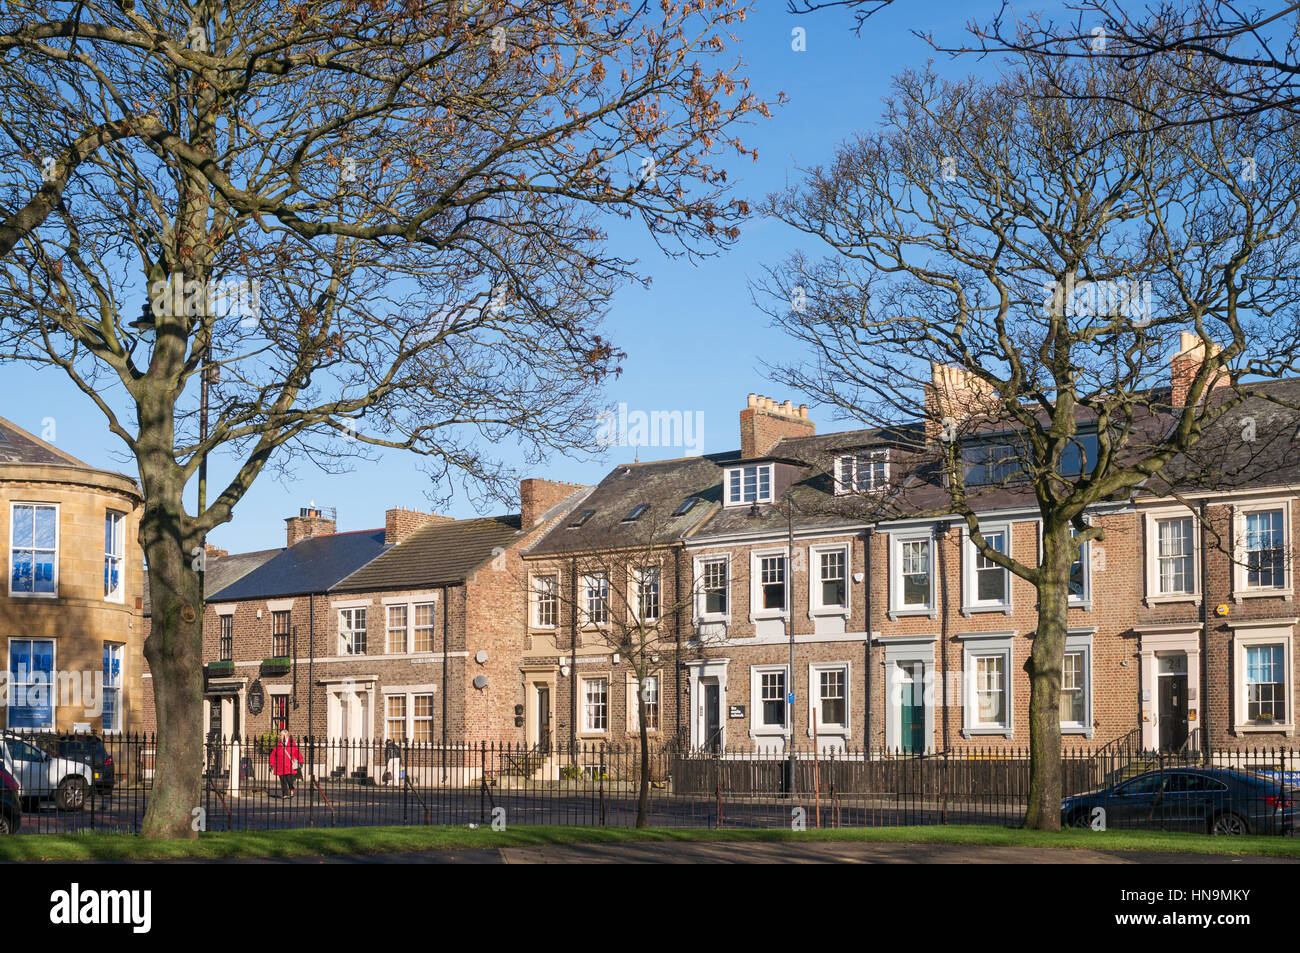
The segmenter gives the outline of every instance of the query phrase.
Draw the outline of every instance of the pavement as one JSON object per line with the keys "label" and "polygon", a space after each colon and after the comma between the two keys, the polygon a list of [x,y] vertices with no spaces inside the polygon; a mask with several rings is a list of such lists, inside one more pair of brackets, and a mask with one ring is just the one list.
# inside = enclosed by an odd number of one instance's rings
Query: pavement
{"label": "pavement", "polygon": [[1219,865],[1294,864],[1298,861],[1286,858],[1138,851],[1121,851],[1005,846],[945,845],[904,843],[874,844],[782,841],[767,843],[737,843],[719,842],[559,845],[514,848],[291,857],[180,861],[141,861],[132,863],[275,864],[305,865],[334,864],[389,865],[402,864],[876,864],[903,865],[952,864],[1026,864],[1169,865],[1210,864]]}

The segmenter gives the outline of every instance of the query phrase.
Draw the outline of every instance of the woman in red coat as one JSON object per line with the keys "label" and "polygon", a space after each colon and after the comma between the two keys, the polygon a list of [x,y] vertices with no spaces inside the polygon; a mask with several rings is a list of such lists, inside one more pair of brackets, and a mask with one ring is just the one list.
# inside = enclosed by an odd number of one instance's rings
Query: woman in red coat
{"label": "woman in red coat", "polygon": [[271,769],[280,780],[282,798],[291,798],[294,794],[294,783],[298,768],[301,763],[301,756],[298,748],[285,729],[279,732],[278,743],[270,755],[269,761]]}

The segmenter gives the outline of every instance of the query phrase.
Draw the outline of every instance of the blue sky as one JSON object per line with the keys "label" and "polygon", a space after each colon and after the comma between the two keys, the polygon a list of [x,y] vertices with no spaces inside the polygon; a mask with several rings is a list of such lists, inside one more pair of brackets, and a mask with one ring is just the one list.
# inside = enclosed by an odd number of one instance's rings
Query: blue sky
{"label": "blue sky", "polygon": [[[606,322],[609,335],[627,355],[622,376],[610,383],[607,399],[634,410],[702,414],[704,453],[738,446],[738,413],[750,391],[802,403],[806,396],[779,388],[764,377],[760,361],[793,357],[790,343],[753,304],[748,284],[764,264],[774,264],[799,245],[795,233],[778,221],[753,219],[731,251],[698,264],[667,259],[642,237],[619,230],[612,236],[620,253],[636,255],[653,279],[652,288],[628,287],[619,292]],[[953,77],[987,69],[989,64],[938,57],[909,31],[916,28],[933,31],[938,38],[961,42],[963,25],[972,17],[987,19],[999,6],[998,0],[905,0],[874,16],[860,37],[853,34],[851,15],[839,9],[802,17],[786,13],[784,0],[761,0],[738,31],[753,90],[767,100],[784,90],[790,101],[769,120],[750,128],[744,138],[759,151],[759,162],[737,161],[730,166],[740,194],[754,200],[797,179],[796,167],[827,161],[837,142],[856,131],[873,129],[892,75],[935,58],[940,72]],[[210,542],[232,552],[284,545],[284,519],[309,502],[337,507],[341,531],[382,526],[384,510],[395,505],[427,509],[428,482],[411,455],[388,453],[375,462],[358,462],[351,473],[329,475],[302,461],[289,479],[265,473],[236,509],[235,519],[210,535]],[[40,436],[45,418],[54,418],[56,445],[91,464],[135,474],[123,447],[108,431],[98,410],[57,370],[0,365],[0,414]],[[523,474],[593,484],[618,462],[683,456],[682,448],[613,447],[591,460],[556,458]],[[809,412],[822,432],[849,427],[814,406]],[[476,515],[471,500],[460,497],[441,511],[460,517]],[[807,51],[792,50],[793,28],[805,29]],[[511,447],[496,451],[509,462],[518,458]],[[218,481],[225,468],[213,461],[213,479]],[[1036,3],[1039,10],[1059,7],[1054,3]]]}

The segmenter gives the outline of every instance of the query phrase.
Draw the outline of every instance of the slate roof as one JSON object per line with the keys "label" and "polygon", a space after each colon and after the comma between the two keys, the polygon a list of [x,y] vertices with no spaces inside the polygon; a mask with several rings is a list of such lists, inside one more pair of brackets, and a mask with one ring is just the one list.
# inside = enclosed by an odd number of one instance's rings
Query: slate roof
{"label": "slate roof", "polygon": [[[215,593],[222,590],[283,551],[282,547],[259,551],[208,558],[204,576],[204,586],[207,591]],[[144,573],[143,614],[147,616],[151,615],[151,604],[148,574]]]}
{"label": "slate roof", "polygon": [[1300,413],[1291,407],[1300,407],[1300,378],[1247,385],[1262,396],[1250,396],[1206,427],[1200,440],[1188,453],[1170,461],[1142,490],[1143,495],[1166,495],[1172,490],[1182,493],[1232,489],[1251,489],[1300,483]]}
{"label": "slate roof", "polygon": [[[529,548],[529,555],[552,555],[645,545],[649,542],[665,542],[688,535],[721,505],[723,468],[741,459],[738,451],[664,461],[624,464],[615,468],[551,530]],[[624,522],[632,508],[647,503],[648,509],[634,522]],[[699,501],[687,512],[679,516],[672,515],[688,497]],[[574,526],[576,519],[590,509],[593,514],[580,526]]]}
{"label": "slate roof", "polygon": [[98,469],[58,449],[52,445],[39,439],[6,419],[0,417],[0,464],[20,464],[69,466],[92,470]]}
{"label": "slate roof", "polygon": [[294,596],[327,591],[339,581],[376,558],[389,548],[384,542],[385,532],[382,528],[318,536],[303,540],[278,552],[260,565],[209,597],[208,602],[223,602]]}
{"label": "slate roof", "polygon": [[398,544],[388,548],[384,553],[333,585],[330,590],[340,592],[430,588],[464,582],[475,569],[492,559],[498,549],[509,548],[524,536],[519,515],[502,516],[428,523],[408,535]]}

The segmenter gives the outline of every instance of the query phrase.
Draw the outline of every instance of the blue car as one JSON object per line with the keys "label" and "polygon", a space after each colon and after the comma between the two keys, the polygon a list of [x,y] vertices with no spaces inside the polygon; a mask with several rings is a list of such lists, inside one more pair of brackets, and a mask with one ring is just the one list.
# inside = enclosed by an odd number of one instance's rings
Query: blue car
{"label": "blue car", "polygon": [[1102,789],[1063,799],[1061,817],[1063,826],[1109,829],[1148,829],[1218,834],[1285,834],[1293,828],[1296,800],[1300,790],[1276,778],[1240,769],[1180,767],[1147,772]]}

